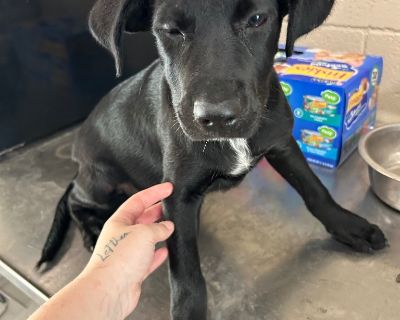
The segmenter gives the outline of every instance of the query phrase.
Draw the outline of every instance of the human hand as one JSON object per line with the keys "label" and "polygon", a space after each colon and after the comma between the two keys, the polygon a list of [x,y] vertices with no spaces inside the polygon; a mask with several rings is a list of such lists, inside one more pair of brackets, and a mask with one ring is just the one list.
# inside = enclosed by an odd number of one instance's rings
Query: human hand
{"label": "human hand", "polygon": [[164,241],[173,233],[174,227],[173,223],[169,221],[154,223],[162,217],[162,209],[160,201],[172,194],[173,186],[169,183],[164,183],[135,194],[122,205],[105,224],[95,247],[92,257],[80,277],[98,282],[101,291],[106,290],[108,298],[109,308],[113,309],[113,318],[124,318],[132,312],[137,305],[140,295],[142,282],[167,259],[168,253],[166,248],[155,249],[155,245],[159,242]]}

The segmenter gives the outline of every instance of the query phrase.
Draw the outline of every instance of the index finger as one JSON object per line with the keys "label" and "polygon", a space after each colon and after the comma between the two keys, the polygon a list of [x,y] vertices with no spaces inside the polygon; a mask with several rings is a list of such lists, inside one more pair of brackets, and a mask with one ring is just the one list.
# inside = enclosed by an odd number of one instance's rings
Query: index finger
{"label": "index finger", "polygon": [[110,219],[116,221],[120,221],[130,225],[135,224],[137,218],[148,208],[171,195],[173,190],[173,186],[170,182],[159,184],[139,192],[135,194],[123,203]]}

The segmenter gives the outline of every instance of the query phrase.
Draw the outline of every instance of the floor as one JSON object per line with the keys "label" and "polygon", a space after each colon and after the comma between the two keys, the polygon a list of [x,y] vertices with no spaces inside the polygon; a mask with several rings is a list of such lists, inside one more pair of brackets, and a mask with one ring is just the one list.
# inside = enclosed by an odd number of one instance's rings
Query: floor
{"label": "floor", "polygon": [[[391,243],[391,247],[373,255],[358,254],[335,242],[327,235],[323,228],[307,211],[298,195],[263,161],[239,187],[226,193],[214,193],[207,198],[202,211],[201,231],[199,240],[204,274],[208,284],[209,319],[284,320],[399,320],[400,308],[400,283],[395,282],[400,270],[400,213],[381,203],[370,191],[366,166],[356,153],[337,171],[315,169],[334,196],[342,205],[360,214],[381,226]],[[61,253],[52,269],[43,274],[37,273],[33,267],[38,258],[52,220],[54,208],[65,187],[73,176],[76,168],[69,158],[73,131],[68,131],[17,151],[0,158],[0,257],[44,291],[50,294],[54,293],[80,272],[90,255],[83,249],[81,240],[76,228],[71,228]],[[167,269],[164,265],[145,283],[141,303],[131,319],[166,320],[169,314],[169,290]]]}

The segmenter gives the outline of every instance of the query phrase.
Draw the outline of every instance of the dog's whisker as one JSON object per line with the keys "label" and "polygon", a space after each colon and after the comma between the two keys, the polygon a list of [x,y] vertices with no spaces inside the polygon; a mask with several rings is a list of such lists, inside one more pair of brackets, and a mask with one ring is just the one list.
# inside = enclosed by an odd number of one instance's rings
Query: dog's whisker
{"label": "dog's whisker", "polygon": [[139,98],[141,95],[142,89],[145,81],[142,81],[142,82],[139,89],[138,96]]}
{"label": "dog's whisker", "polygon": [[208,141],[208,139],[205,143],[203,150],[203,153],[205,153],[206,148]]}

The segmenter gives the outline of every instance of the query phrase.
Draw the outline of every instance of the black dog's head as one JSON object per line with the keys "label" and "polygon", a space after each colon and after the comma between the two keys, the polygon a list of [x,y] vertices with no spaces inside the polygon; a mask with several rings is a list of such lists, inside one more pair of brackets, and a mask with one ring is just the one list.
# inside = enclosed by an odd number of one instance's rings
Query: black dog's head
{"label": "black dog's head", "polygon": [[112,52],[116,60],[117,74],[121,73],[120,49],[122,32],[152,31],[156,38],[167,81],[169,85],[173,107],[182,129],[193,140],[203,140],[237,138],[248,138],[255,132],[265,109],[269,94],[269,81],[277,48],[283,18],[289,13],[288,34],[286,48],[287,54],[291,55],[296,39],[317,27],[325,20],[332,8],[334,0],[98,0],[90,14],[90,25],[92,33],[101,44]]}

